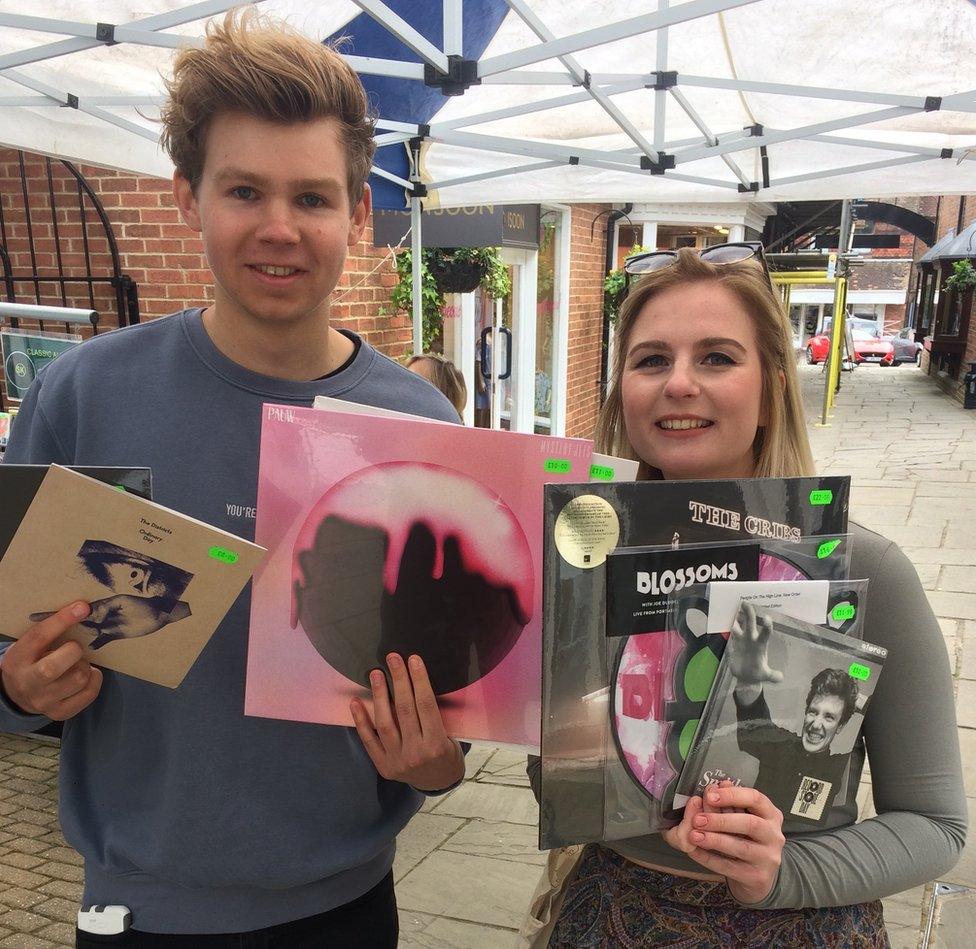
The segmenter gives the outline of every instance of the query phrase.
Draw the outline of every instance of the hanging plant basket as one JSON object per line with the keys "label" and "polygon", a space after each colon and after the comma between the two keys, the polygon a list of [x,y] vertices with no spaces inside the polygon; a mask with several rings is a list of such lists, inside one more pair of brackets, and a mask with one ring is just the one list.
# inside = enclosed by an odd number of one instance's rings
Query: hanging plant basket
{"label": "hanging plant basket", "polygon": [[[480,286],[492,301],[506,297],[512,290],[508,269],[495,248],[429,248],[423,250],[421,291],[423,346],[427,351],[441,335],[443,323],[442,311],[445,293],[472,292]],[[412,256],[410,250],[403,250],[395,255],[397,281],[392,290],[390,299],[394,312],[410,315],[412,308]]]}
{"label": "hanging plant basket", "polygon": [[480,284],[486,272],[486,266],[481,262],[465,260],[459,261],[438,255],[429,261],[429,267],[439,290],[443,293],[466,293],[474,291]]}

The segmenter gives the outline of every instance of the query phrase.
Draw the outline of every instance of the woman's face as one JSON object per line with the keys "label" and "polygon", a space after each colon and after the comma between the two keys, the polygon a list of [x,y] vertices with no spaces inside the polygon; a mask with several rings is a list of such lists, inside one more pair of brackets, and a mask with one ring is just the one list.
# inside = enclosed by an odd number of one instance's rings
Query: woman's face
{"label": "woman's face", "polygon": [[763,423],[761,364],[752,320],[736,296],[716,281],[690,283],[669,289],[651,298],[636,318],[628,340],[621,386],[624,420],[629,441],[643,462],[660,470],[666,479],[694,479],[752,477],[754,470],[753,445],[758,426]]}

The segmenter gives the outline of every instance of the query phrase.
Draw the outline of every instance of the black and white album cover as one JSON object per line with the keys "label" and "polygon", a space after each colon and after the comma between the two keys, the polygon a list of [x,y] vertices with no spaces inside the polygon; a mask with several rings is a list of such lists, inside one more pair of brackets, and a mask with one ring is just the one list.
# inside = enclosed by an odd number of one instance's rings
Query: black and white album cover
{"label": "black and white album cover", "polygon": [[674,803],[677,809],[712,783],[728,780],[738,785],[758,788],[782,811],[787,830],[811,829],[825,824],[834,800],[846,789],[850,759],[887,653],[884,648],[744,602],[738,613],[693,744],[678,782]]}
{"label": "black and white album cover", "polygon": [[260,562],[265,550],[246,540],[128,492],[57,465],[50,466],[0,561],[0,633],[16,639],[67,603],[80,599],[91,605],[89,614],[65,632],[63,639],[78,642],[88,660],[102,667],[176,689]]}

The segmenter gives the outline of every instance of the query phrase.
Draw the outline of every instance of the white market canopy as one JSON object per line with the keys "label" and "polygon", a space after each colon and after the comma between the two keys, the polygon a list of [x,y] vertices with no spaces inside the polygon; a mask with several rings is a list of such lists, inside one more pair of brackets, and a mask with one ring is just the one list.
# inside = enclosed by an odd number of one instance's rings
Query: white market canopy
{"label": "white market canopy", "polygon": [[[976,6],[972,0],[593,0],[267,0],[254,4],[318,39],[345,34],[352,38],[349,60],[364,78],[379,111],[377,169],[387,190],[379,205],[405,207],[409,190],[406,141],[425,133],[419,172],[428,190],[427,205],[562,202],[762,202],[866,196],[976,192]],[[207,20],[236,5],[225,0],[0,0],[0,145],[164,177],[172,168],[157,146],[157,113],[175,46],[200,43]],[[449,56],[468,60],[467,70],[481,82],[449,98],[423,80],[449,70]]]}

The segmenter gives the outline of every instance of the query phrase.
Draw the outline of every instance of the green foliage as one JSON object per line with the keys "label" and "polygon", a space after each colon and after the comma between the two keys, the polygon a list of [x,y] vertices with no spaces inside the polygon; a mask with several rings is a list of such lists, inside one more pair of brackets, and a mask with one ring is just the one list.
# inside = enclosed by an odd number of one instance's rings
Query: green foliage
{"label": "green foliage", "polygon": [[[615,321],[626,294],[627,278],[622,267],[609,272],[605,278],[604,287],[604,314],[611,322]],[[641,253],[648,249],[636,244],[631,250],[631,255]]]}
{"label": "green foliage", "polygon": [[[422,337],[424,351],[430,351],[434,342],[441,335],[442,321],[441,309],[445,301],[426,263],[422,259],[421,274]],[[391,302],[395,312],[404,312],[408,314],[412,313],[412,253],[408,250],[396,254],[395,258],[398,281],[391,292]]]}
{"label": "green foliage", "polygon": [[[497,248],[424,248],[422,255],[422,285],[421,290],[423,343],[424,351],[428,351],[441,335],[443,319],[441,312],[445,302],[443,292],[438,286],[430,266],[438,260],[476,263],[485,269],[479,285],[491,299],[507,297],[511,291],[511,281],[507,266],[503,263]],[[391,302],[395,311],[410,314],[412,310],[412,254],[410,250],[403,250],[396,254],[396,266],[398,281],[391,294]]]}
{"label": "green foliage", "polygon": [[953,265],[953,273],[946,281],[946,287],[961,294],[976,288],[976,270],[970,260],[958,260]]}

